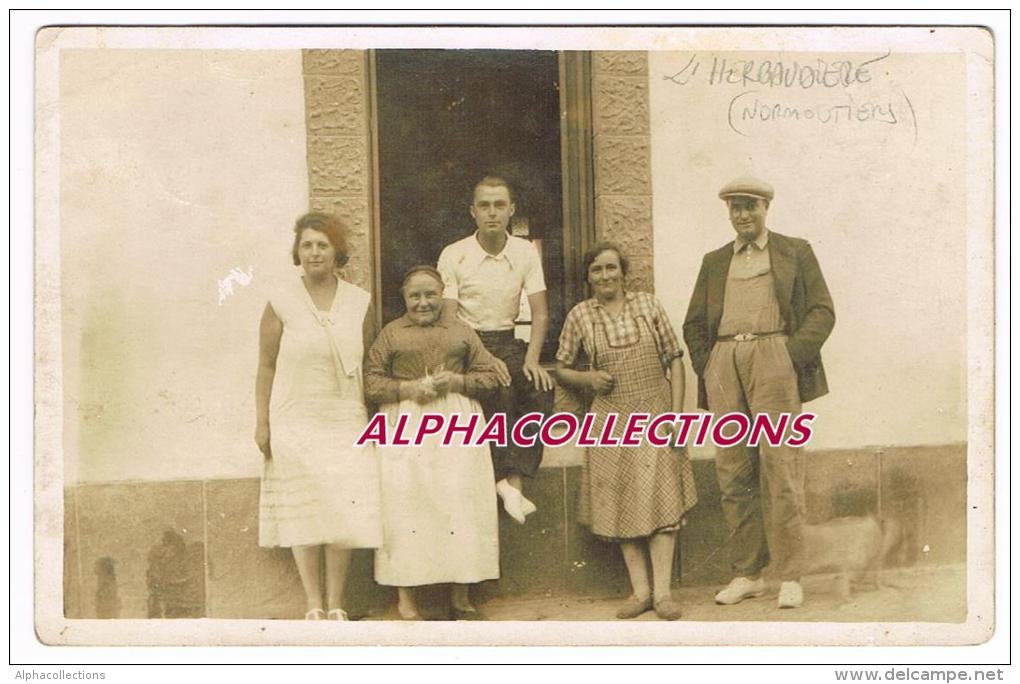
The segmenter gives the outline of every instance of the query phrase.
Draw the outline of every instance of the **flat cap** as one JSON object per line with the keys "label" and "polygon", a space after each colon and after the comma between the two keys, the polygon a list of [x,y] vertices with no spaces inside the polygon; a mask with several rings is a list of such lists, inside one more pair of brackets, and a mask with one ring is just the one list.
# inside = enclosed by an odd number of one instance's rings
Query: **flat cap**
{"label": "flat cap", "polygon": [[750,176],[742,176],[731,181],[722,188],[719,193],[719,197],[724,200],[731,196],[745,196],[761,198],[771,201],[774,195],[774,190],[772,186],[766,182]]}

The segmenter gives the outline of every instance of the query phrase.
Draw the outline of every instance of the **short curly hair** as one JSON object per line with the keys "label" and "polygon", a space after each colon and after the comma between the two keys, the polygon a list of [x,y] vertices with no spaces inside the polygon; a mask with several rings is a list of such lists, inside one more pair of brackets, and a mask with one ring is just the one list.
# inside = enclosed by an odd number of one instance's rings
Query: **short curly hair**
{"label": "short curly hair", "polygon": [[589,268],[598,256],[604,252],[611,251],[617,254],[622,274],[626,276],[629,269],[629,261],[622,249],[618,244],[608,241],[600,241],[591,246],[585,253],[582,260],[582,271],[583,277],[587,280]]}
{"label": "short curly hair", "polygon": [[331,214],[313,212],[301,216],[296,222],[294,228],[294,240],[292,248],[292,256],[294,265],[300,265],[299,246],[303,231],[307,229],[313,229],[326,235],[336,254],[336,263],[338,267],[345,265],[349,259],[349,253],[347,239],[347,228],[337,217]]}

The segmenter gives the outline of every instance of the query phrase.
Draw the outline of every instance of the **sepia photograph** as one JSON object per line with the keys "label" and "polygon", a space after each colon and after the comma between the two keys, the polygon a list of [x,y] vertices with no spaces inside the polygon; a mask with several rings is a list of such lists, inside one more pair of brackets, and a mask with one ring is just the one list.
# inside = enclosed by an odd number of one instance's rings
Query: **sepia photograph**
{"label": "sepia photograph", "polygon": [[47,645],[799,645],[973,646],[995,632],[993,88],[996,37],[979,26],[365,27],[150,27],[46,26],[35,35],[35,630]]}

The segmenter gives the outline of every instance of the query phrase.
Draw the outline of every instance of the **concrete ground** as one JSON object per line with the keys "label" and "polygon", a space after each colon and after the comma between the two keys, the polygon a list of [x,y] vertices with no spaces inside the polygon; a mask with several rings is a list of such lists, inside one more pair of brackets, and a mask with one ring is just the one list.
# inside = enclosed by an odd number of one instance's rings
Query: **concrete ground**
{"label": "concrete ground", "polygon": [[[884,572],[881,587],[855,586],[848,600],[840,595],[835,577],[828,574],[804,578],[805,602],[801,608],[781,610],[776,607],[778,587],[770,585],[765,597],[747,600],[735,606],[717,606],[712,599],[719,586],[682,587],[673,590],[684,609],[683,621],[767,621],[886,622],[909,621],[932,622],[963,622],[966,618],[966,566],[956,565],[888,570]],[[612,620],[624,597],[596,598],[577,596],[549,596],[522,598],[497,598],[480,605],[479,609],[486,620],[545,621],[593,621]],[[396,611],[392,608],[384,614],[366,616],[366,619],[396,619]],[[653,611],[640,616],[637,620],[658,620]],[[443,615],[426,613],[427,619],[446,619]]]}

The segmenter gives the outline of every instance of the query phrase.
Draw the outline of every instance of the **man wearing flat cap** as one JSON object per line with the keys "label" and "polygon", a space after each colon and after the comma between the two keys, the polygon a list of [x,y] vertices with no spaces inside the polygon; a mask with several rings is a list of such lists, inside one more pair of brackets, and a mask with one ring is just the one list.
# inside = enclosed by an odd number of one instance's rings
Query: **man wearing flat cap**
{"label": "man wearing flat cap", "polygon": [[[726,204],[737,239],[705,255],[682,330],[699,380],[699,406],[718,416],[737,411],[753,417],[764,412],[775,422],[782,413],[799,414],[802,404],[827,393],[828,389],[819,351],[835,325],[833,302],[809,242],[768,231],[765,219],[775,191],[767,182],[744,176],[725,185],[718,195]],[[781,582],[778,600],[779,608],[796,608],[804,602],[800,579],[804,563],[803,528],[804,518],[803,473],[799,449],[787,446],[772,447],[763,438],[755,448],[741,444],[716,450],[716,468],[722,496],[722,510],[732,538],[734,579],[715,596],[717,603],[730,605],[766,593],[762,572],[770,563]]]}

